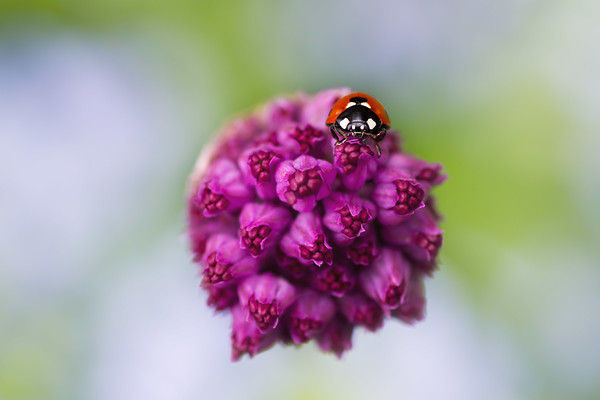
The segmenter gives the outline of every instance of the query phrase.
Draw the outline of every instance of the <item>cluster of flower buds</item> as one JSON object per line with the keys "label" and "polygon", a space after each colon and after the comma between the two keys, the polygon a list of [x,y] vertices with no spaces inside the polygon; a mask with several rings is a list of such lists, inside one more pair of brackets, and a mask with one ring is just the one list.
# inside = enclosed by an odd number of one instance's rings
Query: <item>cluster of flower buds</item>
{"label": "cluster of flower buds", "polygon": [[208,304],[218,311],[232,313],[231,343],[233,361],[245,354],[254,355],[278,342],[298,345],[314,339],[323,351],[333,352],[338,356],[350,348],[354,328],[359,325],[371,331],[379,329],[387,318],[395,318],[409,324],[423,318],[425,302],[423,281],[436,267],[436,257],[442,244],[442,235],[430,190],[445,180],[441,165],[427,163],[400,150],[398,133],[391,131],[380,144],[382,153],[379,158],[372,142],[350,139],[337,145],[324,123],[334,102],[351,91],[345,89],[332,89],[310,96],[303,94],[270,102],[257,111],[234,121],[203,151],[190,178],[187,199],[188,233],[195,262],[199,265],[202,280],[201,285],[208,293]]}

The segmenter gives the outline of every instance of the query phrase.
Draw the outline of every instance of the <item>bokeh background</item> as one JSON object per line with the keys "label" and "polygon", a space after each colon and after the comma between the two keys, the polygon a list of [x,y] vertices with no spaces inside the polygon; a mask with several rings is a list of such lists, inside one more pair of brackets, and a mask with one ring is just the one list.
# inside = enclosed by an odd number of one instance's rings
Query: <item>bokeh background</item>
{"label": "bokeh background", "polygon": [[[0,9],[0,399],[491,399],[599,399],[600,391],[600,2],[593,0],[404,0],[400,1],[316,0],[293,1],[37,0],[1,0]],[[201,147],[230,118],[274,96],[299,90],[310,92],[343,85],[373,94],[388,108],[394,127],[403,131],[406,149],[427,160],[443,163],[451,179],[436,191],[446,230],[441,269],[427,282],[428,317],[414,328],[390,322],[377,334],[355,333],[355,348],[340,361],[309,344],[298,349],[279,347],[236,364],[229,363],[229,319],[213,315],[206,305],[183,236],[183,194],[186,177]]]}

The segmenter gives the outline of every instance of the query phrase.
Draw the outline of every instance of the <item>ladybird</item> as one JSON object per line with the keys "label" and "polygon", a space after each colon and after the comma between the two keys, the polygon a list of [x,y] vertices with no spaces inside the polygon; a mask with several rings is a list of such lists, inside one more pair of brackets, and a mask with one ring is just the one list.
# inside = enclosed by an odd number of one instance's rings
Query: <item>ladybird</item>
{"label": "ladybird", "polygon": [[326,120],[326,124],[330,129],[331,133],[337,144],[343,143],[350,138],[355,138],[360,139],[364,142],[364,138],[369,137],[373,139],[377,148],[378,156],[382,156],[379,144],[384,138],[390,126],[390,121],[387,112],[380,102],[370,95],[360,92],[354,92],[339,99],[333,106]]}

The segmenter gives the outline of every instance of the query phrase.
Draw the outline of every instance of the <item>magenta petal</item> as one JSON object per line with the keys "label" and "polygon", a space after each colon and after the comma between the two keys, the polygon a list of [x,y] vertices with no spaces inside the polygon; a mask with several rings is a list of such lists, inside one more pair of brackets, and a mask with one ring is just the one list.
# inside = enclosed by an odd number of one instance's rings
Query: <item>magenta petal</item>
{"label": "magenta petal", "polygon": [[269,273],[265,273],[260,275],[255,275],[244,280],[238,287],[238,294],[240,299],[240,303],[249,313],[253,317],[261,331],[265,331],[270,329],[276,327],[280,316],[285,310],[294,300],[296,296],[296,291],[294,287],[284,279],[275,276]]}
{"label": "magenta petal", "polygon": [[355,286],[356,278],[355,273],[350,265],[342,265],[334,263],[333,265],[314,271],[311,275],[310,282],[312,286],[322,292],[328,293],[336,297],[341,297]]}
{"label": "magenta petal", "polygon": [[438,226],[436,218],[429,208],[424,208],[417,211],[412,218],[405,222],[392,227],[387,227],[383,230],[385,241],[390,244],[401,245],[411,244],[414,240],[415,235],[419,233],[432,236],[440,235],[444,232]]}
{"label": "magenta petal", "polygon": [[378,206],[384,209],[390,209],[395,206],[398,201],[398,196],[397,192],[396,185],[390,182],[391,183],[382,183],[377,186],[373,193],[373,197],[375,201]]}
{"label": "magenta petal", "polygon": [[447,175],[442,173],[443,168],[441,164],[437,163],[428,163],[424,161],[405,153],[396,153],[390,157],[387,166],[394,170],[402,170],[418,181],[423,185],[428,185],[429,187],[443,183],[447,179]]}
{"label": "magenta petal", "polygon": [[300,213],[292,224],[288,232],[283,237],[280,244],[282,251],[287,255],[295,258],[305,264],[309,264],[313,263],[320,266],[324,263],[331,264],[333,257],[332,247],[328,244],[318,215],[314,212]]}
{"label": "magenta petal", "polygon": [[251,357],[268,348],[276,341],[278,337],[275,331],[270,331],[266,333],[261,332],[254,320],[247,318],[247,313],[241,306],[237,305],[231,308],[232,320],[232,331],[231,335],[232,355],[231,354],[232,361],[238,361],[246,353]]}
{"label": "magenta petal", "polygon": [[417,160],[399,153],[391,156],[385,167],[379,170],[375,179],[376,186],[372,196],[380,209],[381,222],[386,225],[395,225],[403,221],[417,210],[425,206],[424,200],[433,185],[444,180],[446,176],[439,174],[441,166],[414,161]]}
{"label": "magenta petal", "polygon": [[354,325],[349,322],[344,318],[338,315],[339,316],[334,317],[321,333],[317,337],[318,344],[322,351],[327,352],[332,352],[339,358],[341,358],[344,352],[350,350],[352,347],[352,338],[354,327]]}
{"label": "magenta petal", "polygon": [[292,176],[297,171],[294,167],[293,161],[289,160],[285,160],[279,164],[276,170],[276,192],[277,196],[283,203],[291,205],[295,204],[296,199],[295,195],[287,194],[291,191],[289,188],[290,184],[289,182]]}
{"label": "magenta petal", "polygon": [[424,317],[426,300],[424,290],[423,278],[422,274],[416,273],[412,273],[409,280],[406,290],[406,293],[401,302],[400,306],[392,311],[392,316],[399,319],[408,324],[412,324],[423,319]]}
{"label": "magenta petal", "polygon": [[199,186],[194,201],[197,206],[203,213],[207,217],[212,217],[222,212],[238,210],[244,204],[254,198],[254,193],[251,188],[246,185],[238,168],[231,160],[225,159],[218,159],[210,167],[206,177]]}
{"label": "magenta petal", "polygon": [[191,198],[188,204],[188,234],[190,241],[192,251],[196,262],[200,261],[205,252],[208,239],[214,233],[227,233],[235,236],[237,229],[237,220],[227,213],[222,213],[213,218],[205,217],[202,211],[194,204]]}
{"label": "magenta petal", "polygon": [[211,234],[218,232],[229,232],[233,233],[229,227],[218,223],[212,224],[198,224],[188,227],[188,233],[191,244],[191,248],[194,256],[194,261],[200,261],[205,252],[208,240]]}
{"label": "magenta petal", "polygon": [[300,262],[297,258],[286,255],[280,248],[277,248],[276,253],[276,259],[277,267],[279,271],[284,277],[288,277],[297,280],[303,280],[316,266],[313,264],[307,264]]}
{"label": "magenta petal", "polygon": [[336,170],[332,164],[324,160],[319,159],[317,162],[319,173],[323,182],[318,193],[317,192],[316,200],[320,200],[326,198],[331,192],[331,187],[336,176]]}
{"label": "magenta petal", "polygon": [[384,166],[388,161],[391,156],[400,152],[401,151],[402,139],[399,133],[393,130],[388,130],[386,134],[385,140],[378,143],[380,147],[382,155],[377,161],[379,166]]}
{"label": "magenta petal", "polygon": [[352,243],[352,245],[347,248],[347,256],[354,264],[368,266],[374,260],[379,257],[379,242],[372,229],[363,234]]}
{"label": "magenta petal", "polygon": [[314,126],[325,126],[325,122],[332,107],[338,99],[352,92],[347,88],[335,88],[333,89],[325,90],[320,92],[309,102],[305,106],[301,115],[301,122],[310,124]]}
{"label": "magenta petal", "polygon": [[215,310],[220,311],[230,308],[238,303],[237,291],[237,287],[233,284],[229,285],[220,285],[202,284],[202,287],[209,292],[209,296],[207,300],[207,304],[215,308]]}
{"label": "magenta petal", "polygon": [[366,294],[382,306],[389,316],[389,310],[398,307],[404,294],[410,272],[410,264],[403,257],[400,251],[389,247],[382,248],[381,257],[372,263],[371,267],[362,270],[359,276],[359,283]]}
{"label": "magenta petal", "polygon": [[435,216],[432,212],[429,207],[417,211],[411,219],[405,222],[392,227],[387,227],[383,231],[386,242],[401,247],[410,258],[415,261],[417,266],[424,269],[429,273],[435,268],[435,260],[439,251],[443,243],[442,235],[443,231],[438,226]]}
{"label": "magenta petal", "polygon": [[334,233],[334,240],[339,244],[344,245],[348,245],[357,237],[361,235],[366,231],[368,223],[376,217],[376,206],[370,201],[361,199],[357,194],[349,193],[341,193],[335,192],[323,201],[325,209],[325,215],[323,219],[324,225]]}
{"label": "magenta petal", "polygon": [[205,253],[201,259],[205,266],[203,270],[203,282],[209,284],[221,284],[239,278],[256,273],[259,267],[258,262],[248,255],[248,253],[240,248],[237,238],[227,234],[221,233],[211,235],[207,242]]}
{"label": "magenta petal", "polygon": [[378,206],[380,219],[381,223],[385,225],[395,225],[405,220],[417,210],[425,206],[424,200],[425,192],[419,183],[413,179],[397,179],[391,182],[382,182],[377,184],[373,193],[373,198]]}
{"label": "magenta petal", "polygon": [[358,190],[363,187],[366,181],[374,177],[377,170],[377,158],[374,151],[368,146],[357,140],[349,140],[334,147],[334,163],[340,173],[344,186],[349,190]]}
{"label": "magenta petal", "polygon": [[305,154],[312,151],[319,146],[320,142],[325,139],[325,132],[308,124],[302,127],[297,126],[279,130],[277,134],[278,141],[284,146],[296,154]]}
{"label": "magenta petal", "polygon": [[286,127],[294,126],[299,122],[300,114],[303,106],[304,98],[297,99],[279,98],[270,102],[263,111],[266,125],[274,130]]}
{"label": "magenta petal", "polygon": [[382,309],[376,302],[359,291],[355,291],[346,295],[339,299],[340,308],[344,316],[351,322],[355,324],[365,326],[369,331],[374,331],[380,328],[383,324],[383,320],[384,314]]}
{"label": "magenta petal", "polygon": [[329,296],[320,294],[310,290],[306,290],[299,295],[295,303],[290,307],[288,321],[291,338],[296,345],[307,341],[316,334],[320,332],[336,312],[336,306]]}
{"label": "magenta petal", "polygon": [[315,206],[317,201],[329,195],[333,181],[336,173],[332,165],[326,161],[322,160],[318,160],[311,156],[303,155],[292,161],[283,161],[276,170],[276,190],[278,198],[283,202],[288,204],[297,211],[302,212],[307,212],[312,210]]}
{"label": "magenta petal", "polygon": [[271,200],[276,198],[275,185],[275,172],[279,164],[287,156],[285,150],[272,145],[262,145],[257,148],[255,147],[249,149],[242,153],[238,160],[238,164],[247,185],[255,187],[258,196],[265,200]]}
{"label": "magenta petal", "polygon": [[[218,147],[218,156],[231,159],[236,159],[240,152],[249,146],[253,139],[260,133],[261,124],[258,117],[254,115],[249,115],[249,116],[235,119],[225,127],[219,136]],[[215,160],[209,160],[210,162]]]}
{"label": "magenta petal", "polygon": [[278,242],[282,234],[288,228],[292,218],[291,213],[287,208],[268,203],[248,203],[243,208],[240,215],[240,247],[248,250],[253,257],[256,257],[266,250],[274,247]]}

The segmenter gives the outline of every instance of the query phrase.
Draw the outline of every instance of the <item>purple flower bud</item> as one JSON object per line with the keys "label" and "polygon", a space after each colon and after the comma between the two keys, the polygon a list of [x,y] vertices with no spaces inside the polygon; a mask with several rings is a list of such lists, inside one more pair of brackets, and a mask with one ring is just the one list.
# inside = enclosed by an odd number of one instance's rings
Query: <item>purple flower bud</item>
{"label": "purple flower bud", "polygon": [[232,320],[232,331],[231,335],[232,353],[231,357],[233,361],[237,361],[246,353],[251,357],[268,348],[276,341],[278,337],[275,331],[270,331],[265,333],[261,332],[256,323],[253,319],[248,319],[246,311],[240,306],[236,305],[231,308]]}
{"label": "purple flower bud", "polygon": [[190,239],[191,244],[191,248],[193,255],[193,261],[200,261],[205,252],[208,237],[202,228],[198,226],[193,228],[189,227],[188,230],[188,235]]}
{"label": "purple flower bud", "polygon": [[224,130],[220,136],[218,154],[219,157],[224,157],[233,160],[237,158],[241,151],[249,147],[256,137],[262,131],[262,123],[258,117],[254,115],[250,115],[243,118],[238,118],[232,121]]}
{"label": "purple flower bud", "polygon": [[396,153],[389,158],[388,167],[397,170],[401,170],[405,171],[423,186],[428,186],[428,188],[434,185],[438,185],[444,182],[447,178],[447,176],[441,172],[443,168],[441,164],[438,163],[434,164],[428,163],[424,161],[405,153]]}
{"label": "purple flower bud", "polygon": [[296,344],[304,343],[322,330],[336,312],[336,306],[329,296],[320,294],[310,290],[306,290],[299,295],[295,303],[290,307],[288,320],[288,324],[292,340]]}
{"label": "purple flower bud", "polygon": [[401,247],[405,253],[415,262],[415,266],[425,270],[429,273],[435,268],[435,260],[439,250],[443,244],[442,235],[443,231],[438,226],[435,216],[429,208],[423,208],[414,214],[413,218],[398,225],[384,228],[384,235],[386,242]]}
{"label": "purple flower bud", "polygon": [[[419,232],[415,236],[412,244],[417,247],[415,252],[410,252],[413,254],[413,258],[429,263],[431,261],[437,256],[439,250],[442,246],[443,242],[442,235],[441,233],[434,234],[430,234]],[[419,255],[414,255],[416,253]]]}
{"label": "purple flower bud", "polygon": [[229,308],[237,304],[238,304],[237,288],[236,285],[215,285],[204,283],[201,286],[209,292],[209,296],[207,300],[207,305],[214,307],[216,311],[221,311]]}
{"label": "purple flower bud", "polygon": [[258,261],[249,256],[246,251],[240,249],[237,238],[224,233],[212,234],[206,243],[206,250],[202,259],[205,266],[203,272],[203,282],[209,284],[217,284],[256,273],[259,267]]}
{"label": "purple flower bud", "polygon": [[283,252],[287,255],[295,258],[305,264],[315,264],[320,266],[324,263],[328,264],[332,263],[333,256],[332,247],[328,244],[319,216],[313,212],[299,213],[291,225],[288,233],[283,236],[280,245]]}
{"label": "purple flower bud", "polygon": [[281,162],[276,172],[276,187],[277,195],[281,201],[288,204],[295,210],[301,212],[307,212],[312,210],[315,206],[317,201],[327,197],[330,193],[332,184],[336,174],[335,170],[329,162],[322,160],[318,160],[311,156],[303,155],[293,160],[288,160]]}
{"label": "purple flower bud", "polygon": [[236,165],[231,160],[225,159],[218,159],[211,167],[207,173],[206,179],[202,182],[198,188],[196,196],[193,200],[194,204],[202,211],[204,216],[209,217],[213,217],[224,211],[231,211],[238,210],[244,204],[253,199],[253,194],[249,187],[244,183],[240,172]]}
{"label": "purple flower bud", "polygon": [[382,155],[378,160],[378,164],[381,166],[385,166],[389,160],[392,155],[400,152],[401,148],[402,140],[399,133],[392,130],[388,130],[386,136],[385,140],[379,143]]}
{"label": "purple flower bud", "polygon": [[424,293],[423,277],[422,274],[416,273],[412,273],[407,286],[405,295],[401,302],[400,306],[392,311],[392,316],[399,319],[408,324],[412,324],[423,319],[424,315],[426,301]]}
{"label": "purple flower bud", "polygon": [[374,177],[377,169],[377,158],[374,151],[370,147],[356,139],[349,140],[334,147],[334,163],[339,172],[345,187],[349,190],[358,190],[364,185],[366,181]]}
{"label": "purple flower bud", "polygon": [[342,297],[347,292],[354,287],[356,281],[356,277],[354,272],[350,266],[344,266],[334,263],[333,265],[314,271],[311,275],[310,280],[311,286],[322,292],[326,292],[336,297]]}
{"label": "purple flower bud", "polygon": [[[385,225],[395,225],[405,220],[418,209],[424,207],[424,202],[425,192],[416,180],[408,177],[400,177],[401,174],[397,174],[392,181],[381,181],[377,184],[373,193],[373,198],[379,209],[380,222]],[[390,178],[389,171],[382,172],[383,178]]]}
{"label": "purple flower bud", "polygon": [[284,276],[292,278],[295,280],[303,280],[309,272],[310,273],[316,266],[313,264],[307,264],[300,262],[297,258],[286,255],[281,249],[282,248],[277,248],[276,253],[276,257],[277,267],[279,268],[279,272],[283,274]]}
{"label": "purple flower bud", "polygon": [[417,210],[425,206],[424,200],[431,187],[441,183],[446,179],[446,175],[441,174],[442,166],[438,164],[430,164],[403,153],[396,153],[391,156],[385,168],[379,171],[376,180],[376,185],[373,195],[375,201],[380,208],[381,220],[384,225],[395,225],[405,220],[407,216],[411,215]]}
{"label": "purple flower bud", "polygon": [[372,230],[368,230],[353,242],[352,245],[347,248],[347,257],[355,264],[367,266],[374,260],[379,257],[379,246],[378,241]]}
{"label": "purple flower bud", "polygon": [[243,208],[240,215],[240,247],[248,250],[253,257],[260,255],[264,250],[275,246],[283,233],[288,227],[292,218],[291,213],[288,209],[269,203],[248,203]]}
{"label": "purple flower bud", "polygon": [[382,309],[376,302],[358,290],[347,294],[341,298],[339,300],[341,311],[348,321],[355,324],[365,326],[369,331],[374,331],[380,328],[383,324],[383,320],[384,314]]}
{"label": "purple flower bud", "polygon": [[258,148],[254,147],[244,152],[238,160],[238,164],[247,184],[255,187],[259,197],[265,200],[272,200],[276,198],[275,185],[275,172],[279,164],[286,156],[285,150],[271,145],[263,145]]}
{"label": "purple flower bud", "polygon": [[297,154],[305,154],[319,147],[319,143],[325,139],[325,133],[322,129],[317,129],[311,125],[307,125],[301,128],[300,126],[291,127],[285,130],[279,130],[277,136],[279,142],[284,146],[292,150]]}
{"label": "purple flower bud", "polygon": [[301,111],[303,104],[303,99],[294,100],[286,98],[278,98],[269,103],[265,108],[264,112],[266,125],[273,129],[278,129],[291,126],[295,126],[299,121]]}
{"label": "purple flower bud", "polygon": [[352,346],[351,338],[355,325],[373,331],[381,327],[385,319],[391,316],[409,324],[423,318],[425,302],[422,279],[434,272],[438,250],[442,244],[441,217],[435,210],[431,189],[446,179],[441,166],[420,160],[400,150],[400,134],[388,128],[384,139],[376,143],[372,137],[347,137],[335,139],[325,123],[333,105],[351,90],[343,88],[324,91],[313,96],[302,94],[269,102],[262,108],[232,122],[204,148],[189,179],[187,193],[187,230],[194,261],[199,264],[203,276],[201,286],[208,294],[207,304],[217,311],[230,311],[233,318],[231,338],[233,361],[245,354],[254,355],[278,341],[287,344],[300,344],[314,339],[322,349],[340,356]]}
{"label": "purple flower bud", "polygon": [[389,310],[398,307],[404,294],[407,282],[410,272],[410,264],[403,257],[400,251],[389,247],[383,247],[381,257],[372,263],[371,267],[362,270],[359,276],[359,283],[366,294],[382,306],[387,315],[389,315]]}
{"label": "purple flower bud", "polygon": [[322,351],[328,352],[332,352],[339,358],[341,358],[344,352],[352,348],[352,336],[354,328],[354,325],[339,315],[332,319],[332,320],[317,337],[318,344]]}
{"label": "purple flower bud", "polygon": [[361,199],[357,194],[335,192],[323,201],[325,209],[325,215],[323,219],[323,224],[334,233],[333,238],[338,244],[347,245],[366,231],[366,225],[376,217],[376,206],[370,201]]}
{"label": "purple flower bud", "polygon": [[226,233],[232,235],[236,234],[238,224],[236,220],[226,213],[222,213],[213,218],[206,218],[203,214],[191,201],[188,216],[188,232],[194,257],[194,261],[200,261],[205,252],[208,239],[213,233]]}
{"label": "purple flower bud", "polygon": [[316,94],[311,101],[306,104],[301,114],[301,123],[309,124],[318,127],[324,127],[328,115],[332,107],[339,99],[352,92],[347,88],[336,88],[334,89],[325,90]]}
{"label": "purple flower bud", "polygon": [[443,217],[437,210],[435,198],[431,197],[433,196],[428,196],[425,201],[425,204],[427,209],[435,220],[435,221],[439,222],[443,220]]}
{"label": "purple flower bud", "polygon": [[249,311],[250,316],[255,320],[260,330],[265,331],[270,329],[276,327],[280,317],[287,307],[295,300],[296,294],[295,288],[283,278],[279,278],[269,273],[265,273],[260,275],[255,275],[248,278],[241,283],[238,288],[238,293],[240,300],[240,304]]}

